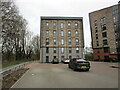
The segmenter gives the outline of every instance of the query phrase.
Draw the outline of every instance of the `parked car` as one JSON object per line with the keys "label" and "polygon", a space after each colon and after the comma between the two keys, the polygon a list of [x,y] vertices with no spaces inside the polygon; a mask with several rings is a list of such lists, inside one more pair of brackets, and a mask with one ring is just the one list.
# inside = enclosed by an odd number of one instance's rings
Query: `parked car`
{"label": "parked car", "polygon": [[113,58],[109,61],[115,62],[119,62],[120,61],[115,58]]}
{"label": "parked car", "polygon": [[74,71],[77,70],[84,70],[89,71],[90,67],[90,62],[80,58],[75,58],[71,59],[68,65],[68,67],[74,70]]}
{"label": "parked car", "polygon": [[69,64],[69,63],[71,59],[67,58],[66,58],[61,61],[65,64]]}
{"label": "parked car", "polygon": [[53,65],[54,64],[58,64],[59,63],[59,59],[57,58],[56,58],[52,60]]}

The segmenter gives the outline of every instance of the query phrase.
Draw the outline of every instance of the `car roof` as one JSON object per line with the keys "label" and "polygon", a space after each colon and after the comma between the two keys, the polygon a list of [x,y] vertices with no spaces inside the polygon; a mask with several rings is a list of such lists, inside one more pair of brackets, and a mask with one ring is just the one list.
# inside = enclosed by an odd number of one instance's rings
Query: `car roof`
{"label": "car roof", "polygon": [[64,60],[69,59],[71,58],[64,58]]}
{"label": "car roof", "polygon": [[81,58],[72,58],[75,59],[83,59]]}

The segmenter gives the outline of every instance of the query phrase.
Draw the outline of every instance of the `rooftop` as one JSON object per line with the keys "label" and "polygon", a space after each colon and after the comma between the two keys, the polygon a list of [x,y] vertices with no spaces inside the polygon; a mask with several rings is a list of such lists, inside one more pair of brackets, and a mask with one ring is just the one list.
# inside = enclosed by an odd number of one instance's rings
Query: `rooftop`
{"label": "rooftop", "polygon": [[51,17],[47,16],[41,16],[41,20],[82,20],[84,18],[80,17],[57,17],[49,16]]}
{"label": "rooftop", "polygon": [[117,4],[107,7],[97,10],[90,12],[89,14],[100,11],[110,8],[112,8],[114,6],[118,6],[119,5],[119,1],[118,4]]}

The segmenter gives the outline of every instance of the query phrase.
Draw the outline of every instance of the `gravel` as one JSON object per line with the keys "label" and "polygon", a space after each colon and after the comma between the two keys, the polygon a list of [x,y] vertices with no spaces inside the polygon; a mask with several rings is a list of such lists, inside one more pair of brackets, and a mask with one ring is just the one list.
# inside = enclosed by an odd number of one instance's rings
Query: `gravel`
{"label": "gravel", "polygon": [[13,72],[12,73],[7,75],[8,76],[3,77],[2,84],[2,90],[4,90],[9,89],[21,76],[30,68],[22,68],[20,69],[19,69]]}

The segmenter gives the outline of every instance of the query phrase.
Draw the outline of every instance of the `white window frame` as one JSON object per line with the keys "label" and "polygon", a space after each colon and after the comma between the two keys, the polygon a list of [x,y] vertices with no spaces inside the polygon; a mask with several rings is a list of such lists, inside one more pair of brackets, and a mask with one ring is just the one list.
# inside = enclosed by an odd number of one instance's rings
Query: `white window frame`
{"label": "white window frame", "polygon": [[61,36],[64,36],[64,32],[65,31],[61,30]]}
{"label": "white window frame", "polygon": [[64,54],[64,48],[62,46],[61,50],[61,54]]}
{"label": "white window frame", "polygon": [[60,28],[64,29],[62,28],[64,28],[64,23],[60,23]]}
{"label": "white window frame", "polygon": [[78,29],[78,23],[76,21],[75,25],[75,29]]}
{"label": "white window frame", "polygon": [[64,45],[64,39],[61,39],[61,45]]}
{"label": "white window frame", "polygon": [[79,39],[74,40],[76,41],[76,45],[79,45]]}

